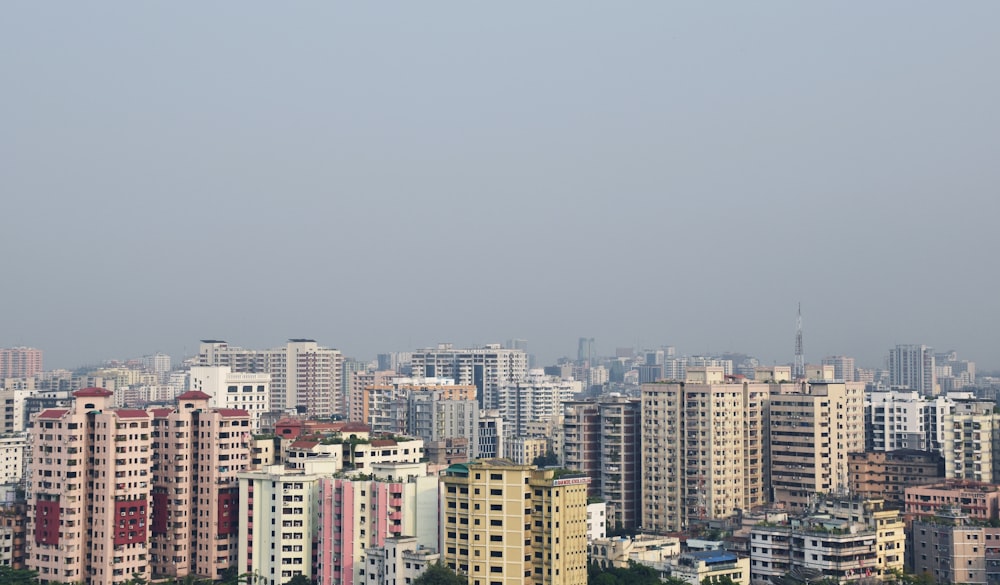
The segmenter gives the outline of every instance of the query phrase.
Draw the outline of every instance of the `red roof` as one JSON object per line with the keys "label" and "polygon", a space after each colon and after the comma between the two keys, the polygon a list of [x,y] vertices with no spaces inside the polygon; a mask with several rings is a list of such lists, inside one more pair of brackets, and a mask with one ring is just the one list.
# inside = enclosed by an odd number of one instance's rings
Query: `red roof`
{"label": "red roof", "polygon": [[149,414],[145,410],[135,409],[119,409],[114,411],[119,418],[148,418]]}
{"label": "red roof", "polygon": [[293,448],[310,449],[318,445],[320,443],[317,441],[313,441],[302,439],[298,439],[291,444],[288,448]]}
{"label": "red roof", "polygon": [[390,439],[379,439],[370,441],[373,447],[380,447],[393,446],[397,445],[397,441]]}
{"label": "red roof", "polygon": [[371,430],[369,426],[363,423],[350,421],[352,422],[347,422],[340,428],[340,432],[370,432]]}
{"label": "red roof", "polygon": [[150,411],[154,417],[159,418],[165,418],[175,411],[170,408],[155,408]]}
{"label": "red roof", "polygon": [[70,411],[67,409],[47,409],[39,414],[37,418],[51,418],[55,419],[60,418],[64,415]]}
{"label": "red roof", "polygon": [[220,416],[227,417],[236,417],[249,416],[249,412],[245,410],[239,409],[217,409],[216,412],[218,412]]}
{"label": "red roof", "polygon": [[193,390],[180,394],[182,395],[177,396],[177,400],[210,400],[212,396],[197,390]]}
{"label": "red roof", "polygon": [[75,397],[108,397],[113,395],[113,392],[103,388],[93,387],[88,387],[76,391],[71,394]]}

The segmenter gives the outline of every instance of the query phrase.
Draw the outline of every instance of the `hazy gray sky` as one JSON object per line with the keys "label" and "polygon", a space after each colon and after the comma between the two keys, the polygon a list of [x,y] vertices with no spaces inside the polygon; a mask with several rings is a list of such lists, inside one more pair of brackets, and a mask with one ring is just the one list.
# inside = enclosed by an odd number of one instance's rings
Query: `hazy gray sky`
{"label": "hazy gray sky", "polygon": [[895,343],[925,343],[996,368],[999,320],[996,223],[1000,217],[1000,2],[672,3],[658,2],[350,3],[6,3],[0,23],[0,170],[3,274],[0,346],[26,344],[44,348],[48,368],[163,351],[179,356],[207,336],[250,347],[279,346],[287,337],[310,337],[358,358],[450,341],[462,345],[524,338],[543,361],[575,353],[578,336],[595,337],[600,354],[621,346],[674,344],[682,354],[735,350],[784,363],[792,359],[796,302],[804,304],[806,360],[840,352],[873,367]]}

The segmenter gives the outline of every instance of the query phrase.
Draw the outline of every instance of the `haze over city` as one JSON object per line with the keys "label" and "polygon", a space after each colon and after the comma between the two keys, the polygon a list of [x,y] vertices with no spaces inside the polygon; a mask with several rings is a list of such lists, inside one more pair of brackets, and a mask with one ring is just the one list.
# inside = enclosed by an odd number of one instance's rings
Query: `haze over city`
{"label": "haze over city", "polygon": [[178,357],[195,353],[202,337],[260,349],[305,336],[360,359],[447,342],[467,346],[523,338],[542,364],[575,352],[577,337],[594,337],[602,355],[619,346],[675,345],[680,353],[746,352],[768,363],[793,360],[796,303],[803,303],[806,359],[846,353],[871,368],[898,342],[953,349],[985,370],[1000,368],[994,348],[1000,326],[994,253],[1000,170],[1000,77],[997,3],[886,2],[845,9],[795,3],[714,6],[638,2],[622,6],[537,3],[272,6],[259,3],[201,3],[194,12],[171,5],[15,3],[0,21],[0,105],[6,114],[0,135],[0,183],[3,187],[4,310],[0,314],[0,344],[44,347],[48,369],[164,351]]}

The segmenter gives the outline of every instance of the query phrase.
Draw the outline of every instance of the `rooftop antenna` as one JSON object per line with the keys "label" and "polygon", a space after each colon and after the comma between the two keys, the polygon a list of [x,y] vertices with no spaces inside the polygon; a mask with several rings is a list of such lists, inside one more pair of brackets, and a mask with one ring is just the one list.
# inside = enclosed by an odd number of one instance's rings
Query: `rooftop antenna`
{"label": "rooftop antenna", "polygon": [[793,379],[799,379],[805,377],[805,366],[803,344],[801,302],[798,306],[797,324],[795,343],[795,358],[793,370]]}

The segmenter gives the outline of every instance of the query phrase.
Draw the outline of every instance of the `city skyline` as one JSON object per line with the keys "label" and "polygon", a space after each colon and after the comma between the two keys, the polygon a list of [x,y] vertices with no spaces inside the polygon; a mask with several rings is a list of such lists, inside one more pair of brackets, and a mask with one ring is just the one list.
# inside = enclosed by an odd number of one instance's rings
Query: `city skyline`
{"label": "city skyline", "polygon": [[147,352],[192,355],[200,338],[217,337],[248,347],[268,347],[305,335],[358,358],[451,342],[465,347],[524,337],[542,361],[576,355],[577,337],[593,337],[602,354],[624,346],[676,345],[684,354],[746,351],[771,364],[793,360],[796,304],[802,302],[806,362],[844,354],[871,368],[896,344],[925,344],[941,351],[955,349],[987,370],[1000,369],[995,347],[1000,315],[991,271],[1000,143],[998,4],[983,1],[951,6],[892,1],[850,10],[790,3],[762,6],[674,6],[651,2],[622,6],[506,4],[501,8],[469,5],[324,6],[277,10],[257,3],[201,5],[197,19],[173,6],[16,4],[0,25],[0,72],[8,82],[0,104],[9,115],[0,138],[0,180],[4,187],[5,308],[0,314],[0,345],[44,347],[48,367],[66,367]]}
{"label": "city skyline", "polygon": [[[555,365],[566,360],[575,361],[571,351],[542,359],[532,348],[529,340],[517,338],[461,345],[450,342],[433,343],[412,348],[377,350],[373,355],[359,355],[320,340],[297,338],[288,338],[287,342],[299,341],[318,342],[318,346],[340,353],[344,358],[372,363],[377,361],[379,355],[396,354],[408,354],[445,347],[457,350],[482,349],[491,346],[497,346],[507,349],[510,342],[527,343],[527,353],[534,361],[536,367]],[[636,359],[641,358],[641,352],[671,348],[676,358],[740,355],[757,359],[761,366],[787,365],[793,368],[795,355],[783,361],[779,359],[769,360],[745,348],[724,350],[684,351],[683,345],[679,351],[677,345],[668,343],[641,345],[610,344],[606,347],[597,344],[595,338],[585,338],[597,348],[593,355],[596,360],[614,359],[616,350],[634,349]],[[172,354],[164,351],[135,352],[125,355],[108,356],[81,363],[52,365],[52,360],[45,348],[22,346],[2,349],[24,349],[42,352],[45,356],[46,371],[61,370],[73,370],[135,360],[150,361],[157,356],[172,358],[175,369],[187,368],[183,362],[187,360],[196,365],[203,359],[196,344],[193,352],[185,347],[181,352]],[[890,361],[894,353],[913,344],[898,344],[886,348],[881,358],[871,363],[859,360],[856,356],[830,353],[819,356],[807,356],[805,362],[809,365],[831,364],[839,360],[847,359],[858,368],[887,372],[890,376],[893,370]],[[283,351],[286,344],[282,342],[253,346],[222,339],[203,340],[201,346],[206,342],[227,344],[237,350],[254,352]],[[982,363],[970,358],[970,354],[952,347],[943,348],[927,345],[926,350],[935,354],[955,353],[960,359],[977,363],[980,374],[989,375],[996,372]]]}

